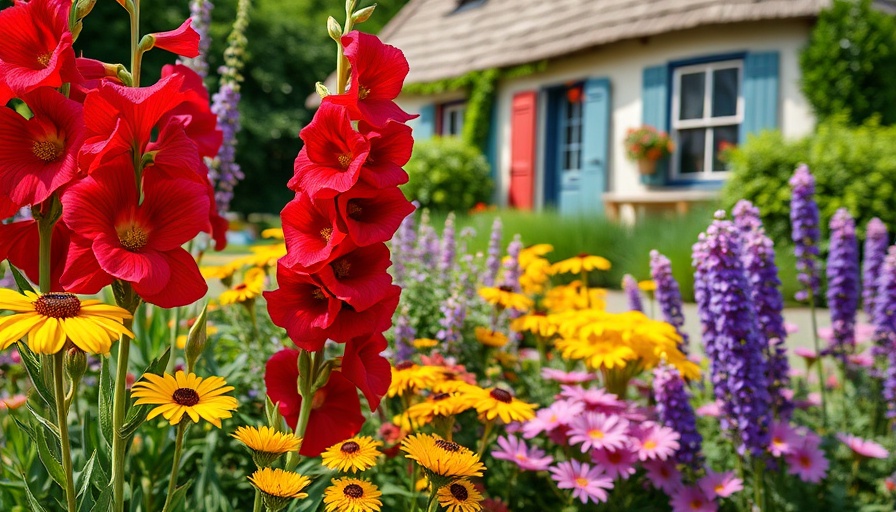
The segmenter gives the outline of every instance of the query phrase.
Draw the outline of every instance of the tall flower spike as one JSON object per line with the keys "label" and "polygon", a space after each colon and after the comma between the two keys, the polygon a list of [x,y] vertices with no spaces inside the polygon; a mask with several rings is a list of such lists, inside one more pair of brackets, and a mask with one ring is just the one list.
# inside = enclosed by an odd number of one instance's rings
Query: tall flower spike
{"label": "tall flower spike", "polygon": [[655,250],[651,250],[650,257],[651,276],[656,284],[655,296],[666,322],[674,326],[682,339],[679,349],[686,353],[689,345],[689,336],[683,331],[684,319],[681,294],[679,286],[672,274],[670,259]]}
{"label": "tall flower spike", "polygon": [[827,301],[830,308],[833,332],[833,339],[829,351],[845,362],[847,355],[855,353],[855,327],[859,296],[859,267],[858,244],[856,236],[854,220],[845,208],[840,208],[830,221],[831,236],[827,264]]}
{"label": "tall flower spike", "polygon": [[889,235],[886,226],[878,217],[870,219],[866,227],[866,236],[864,244],[862,268],[863,272],[862,292],[863,310],[869,318],[873,316],[875,310],[876,284],[889,244]]}
{"label": "tall flower spike", "polygon": [[788,393],[790,372],[785,343],[787,334],[783,317],[783,298],[781,294],[773,244],[770,238],[766,235],[756,207],[747,200],[737,202],[733,210],[736,225],[741,233],[742,251],[741,257],[751,289],[750,297],[754,304],[759,330],[766,343],[766,354],[769,389],[775,410],[781,418],[789,418],[793,405]]}
{"label": "tall flower spike", "polygon": [[797,260],[798,280],[803,287],[796,295],[796,300],[808,300],[810,291],[813,297],[818,297],[820,286],[819,272],[817,268],[817,259],[819,255],[818,241],[820,236],[819,219],[819,210],[814,198],[815,190],[815,181],[807,166],[803,164],[798,167],[789,181],[792,191],[790,218],[791,218],[791,236],[794,243],[794,250]]}
{"label": "tall flower spike", "polygon": [[443,230],[440,251],[440,255],[438,264],[438,268],[440,275],[447,277],[449,272],[452,270],[455,264],[455,256],[457,247],[456,242],[455,215],[452,211],[446,219]]}
{"label": "tall flower spike", "polygon": [[[694,294],[702,329],[701,336],[704,347],[704,351],[710,363],[710,377],[714,394],[717,399],[723,403],[728,403],[729,399],[728,376],[727,366],[724,361],[719,355],[718,337],[715,320],[715,315],[712,310],[712,295],[711,290],[712,284],[706,262],[707,256],[706,233],[701,233],[693,247],[692,262],[694,269]],[[723,430],[727,430],[729,425],[727,416],[723,415],[720,418],[720,423]]]}
{"label": "tall flower spike", "polygon": [[880,275],[877,282],[877,292],[875,302],[875,313],[873,317],[875,347],[873,347],[873,353],[877,356],[884,356],[893,351],[893,347],[896,346],[896,245],[890,247],[882,265]]}
{"label": "tall flower spike", "polygon": [[631,311],[638,311],[643,312],[644,310],[637,281],[631,274],[624,274],[622,284],[626,295],[628,304],[628,309]]}
{"label": "tall flower spike", "polygon": [[702,467],[702,457],[701,453],[702,437],[697,430],[695,414],[690,402],[690,396],[678,371],[674,367],[663,364],[654,369],[653,391],[657,402],[657,412],[662,423],[680,434],[679,447],[675,455],[676,462],[687,465],[697,471]]}
{"label": "tall flower spike", "polygon": [[189,6],[193,29],[199,34],[199,53],[195,58],[181,59],[182,63],[194,71],[204,79],[208,72],[208,65],[207,58],[211,44],[211,36],[209,31],[211,26],[211,16],[214,5],[210,0],[191,0]]}
{"label": "tall flower spike", "polygon": [[488,256],[486,262],[486,268],[482,280],[482,284],[487,287],[494,286],[500,266],[500,262],[502,229],[501,219],[496,217],[493,223],[488,246]]}

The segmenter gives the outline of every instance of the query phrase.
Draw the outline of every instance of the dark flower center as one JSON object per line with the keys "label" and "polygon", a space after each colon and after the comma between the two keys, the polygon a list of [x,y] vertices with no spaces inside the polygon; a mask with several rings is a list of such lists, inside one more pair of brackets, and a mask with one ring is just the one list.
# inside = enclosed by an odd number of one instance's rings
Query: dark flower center
{"label": "dark flower center", "polygon": [[455,499],[461,502],[465,502],[469,497],[466,487],[462,485],[457,483],[452,483],[449,488],[452,495]]}
{"label": "dark flower center", "polygon": [[490,396],[496,400],[505,403],[511,403],[513,398],[511,394],[507,391],[499,388],[496,388],[490,391]]}
{"label": "dark flower center", "polygon": [[319,287],[312,292],[313,299],[314,298],[318,300],[322,300],[326,299],[326,298],[323,292]]}
{"label": "dark flower center", "polygon": [[350,454],[358,452],[360,449],[359,443],[352,441],[347,442],[343,443],[340,449],[344,453]]}
{"label": "dark flower center", "polygon": [[443,439],[437,439],[434,444],[438,447],[446,451],[451,452],[456,452],[460,451],[460,445]]}
{"label": "dark flower center", "polygon": [[499,290],[510,293],[514,292],[514,291],[513,287],[507,285],[503,285],[499,287]]}
{"label": "dark flower center", "polygon": [[370,92],[370,89],[361,85],[359,87],[358,96],[360,100],[363,100],[367,98]]}
{"label": "dark flower center", "polygon": [[452,395],[449,393],[437,393],[432,396],[432,400],[435,401],[439,401],[444,400],[450,397]]}
{"label": "dark flower center", "polygon": [[52,53],[45,53],[38,56],[37,59],[38,62],[41,66],[46,67],[48,66],[50,61],[52,57]]}
{"label": "dark flower center", "polygon": [[586,258],[590,256],[588,253],[583,253],[585,252],[577,254],[577,257],[582,259]]}
{"label": "dark flower center", "polygon": [[362,498],[364,493],[363,489],[360,485],[352,483],[346,486],[343,491],[344,495],[350,498],[357,499]]}
{"label": "dark flower center", "polygon": [[351,263],[344,259],[334,262],[332,266],[334,273],[337,278],[342,279],[349,277],[351,267]]}
{"label": "dark flower center", "polygon": [[323,239],[327,242],[329,242],[332,236],[333,230],[333,228],[329,227],[327,227],[320,230],[320,234]]}
{"label": "dark flower center", "polygon": [[395,365],[396,370],[405,370],[409,369],[414,366],[415,362],[414,364],[412,361],[403,361]]}
{"label": "dark flower center", "polygon": [[200,398],[198,394],[194,389],[188,388],[179,388],[174,391],[172,398],[178,405],[190,407],[195,405],[199,402]]}
{"label": "dark flower center", "polygon": [[142,229],[137,226],[132,226],[126,231],[119,234],[120,244],[129,251],[135,252],[146,246],[148,242],[148,234]]}
{"label": "dark flower center", "polygon": [[347,213],[349,217],[355,220],[360,220],[363,209],[358,203],[359,202],[353,199],[348,202],[347,207]]}
{"label": "dark flower center", "polygon": [[81,301],[72,293],[48,293],[41,296],[34,302],[35,311],[42,316],[56,318],[69,318],[77,316],[81,308]]}
{"label": "dark flower center", "polygon": [[338,156],[337,158],[340,165],[343,169],[347,169],[349,166],[354,156],[350,153],[346,153]]}
{"label": "dark flower center", "polygon": [[234,288],[235,291],[239,291],[243,290],[247,288],[247,286],[245,283],[241,283],[234,287]]}
{"label": "dark flower center", "polygon": [[55,142],[47,140],[43,140],[41,141],[34,141],[32,147],[32,151],[35,156],[41,160],[48,163],[55,161],[63,154],[63,147],[59,144]]}

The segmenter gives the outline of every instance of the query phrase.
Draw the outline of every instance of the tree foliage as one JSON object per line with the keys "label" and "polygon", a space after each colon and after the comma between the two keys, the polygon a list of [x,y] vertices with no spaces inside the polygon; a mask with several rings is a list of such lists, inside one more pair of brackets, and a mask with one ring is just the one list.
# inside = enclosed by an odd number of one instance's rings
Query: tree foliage
{"label": "tree foliage", "polygon": [[873,8],[870,0],[835,0],[831,7],[822,11],[809,43],[799,56],[802,73],[802,89],[820,121],[839,114],[845,115],[849,122],[858,125],[878,113],[883,124],[896,124],[896,53],[896,21],[893,17]]}

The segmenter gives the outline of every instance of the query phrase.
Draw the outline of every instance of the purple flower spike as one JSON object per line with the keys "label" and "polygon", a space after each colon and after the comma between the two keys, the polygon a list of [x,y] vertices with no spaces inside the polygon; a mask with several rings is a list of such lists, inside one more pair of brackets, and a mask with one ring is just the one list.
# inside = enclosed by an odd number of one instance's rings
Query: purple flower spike
{"label": "purple flower spike", "polygon": [[854,220],[845,208],[840,208],[830,221],[831,236],[827,266],[827,299],[831,314],[833,337],[831,344],[826,352],[833,354],[842,360],[855,351],[855,327],[859,296],[859,264],[858,247]]}
{"label": "purple flower spike", "polygon": [[741,234],[742,251],[741,258],[751,289],[750,297],[754,305],[759,331],[766,343],[766,355],[769,389],[774,408],[780,418],[788,419],[794,407],[788,391],[790,379],[790,370],[785,343],[787,332],[783,317],[783,302],[775,259],[773,242],[765,233],[759,214],[759,210],[749,201],[743,200],[738,202],[733,211],[735,223]]}
{"label": "purple flower spike", "polygon": [[879,357],[891,354],[896,350],[896,245],[890,247],[882,265],[880,275],[877,282],[877,292],[875,302],[875,312],[873,319],[875,345],[873,349],[873,354]]}
{"label": "purple flower spike", "polygon": [[668,365],[659,365],[654,371],[653,391],[657,402],[657,412],[662,423],[678,432],[680,436],[678,449],[674,457],[677,463],[686,465],[697,471],[702,465],[701,447],[702,443],[702,437],[697,430],[695,414],[690,402],[690,396],[677,369]]}
{"label": "purple flower spike", "polygon": [[503,267],[504,273],[502,279],[501,286],[509,288],[516,292],[520,292],[521,288],[519,283],[521,272],[519,261],[519,255],[522,249],[522,242],[519,234],[516,234],[507,249],[507,254],[504,260]]}
{"label": "purple flower spike", "polygon": [[627,298],[629,310],[632,311],[638,311],[642,312],[644,311],[637,280],[629,274],[624,274],[622,284]]}
{"label": "purple flower spike", "polygon": [[792,239],[795,245],[794,251],[797,259],[798,280],[804,288],[796,294],[796,300],[808,300],[811,291],[813,297],[818,297],[820,284],[817,266],[817,259],[819,254],[818,243],[820,232],[819,210],[814,198],[815,188],[815,181],[807,166],[803,164],[798,167],[789,182],[792,189],[791,210],[790,214],[792,231]]}
{"label": "purple flower spike", "polygon": [[500,218],[496,218],[493,223],[488,248],[488,253],[485,272],[482,279],[482,285],[489,287],[494,286],[501,263],[501,248],[502,226]]}
{"label": "purple flower spike", "polygon": [[684,319],[680,289],[678,283],[672,275],[671,263],[668,258],[654,249],[650,254],[651,277],[656,284],[655,296],[662,312],[665,321],[675,327],[682,339],[679,349],[686,353],[689,342],[688,335],[683,331]]}
{"label": "purple flower spike", "polygon": [[187,58],[182,60],[182,63],[193,70],[204,79],[207,75],[208,71],[207,55],[211,44],[210,30],[211,20],[211,14],[214,7],[213,3],[208,0],[191,0],[189,5],[192,22],[191,26],[200,35],[199,48],[199,55],[194,58]]}
{"label": "purple flower spike", "polygon": [[438,268],[439,272],[443,275],[453,269],[455,264],[455,257],[457,246],[456,239],[455,216],[452,211],[446,219],[443,230],[441,244]]}
{"label": "purple flower spike", "polygon": [[871,318],[875,312],[876,280],[880,274],[881,266],[886,255],[889,244],[889,236],[886,225],[877,217],[870,219],[866,227],[866,237],[864,242],[862,295],[864,312]]}

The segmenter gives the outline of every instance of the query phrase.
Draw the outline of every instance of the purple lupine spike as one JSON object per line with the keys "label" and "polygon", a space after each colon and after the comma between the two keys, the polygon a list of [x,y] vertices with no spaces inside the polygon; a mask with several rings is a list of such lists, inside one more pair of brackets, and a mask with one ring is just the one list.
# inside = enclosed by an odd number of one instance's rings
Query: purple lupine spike
{"label": "purple lupine spike", "polygon": [[415,254],[424,269],[432,269],[437,263],[439,258],[440,240],[435,230],[430,222],[430,215],[428,210],[423,210],[418,227],[417,243],[415,251]]}
{"label": "purple lupine spike", "polygon": [[886,256],[889,243],[889,235],[886,226],[878,217],[870,219],[866,227],[866,235],[863,254],[863,280],[862,284],[863,290],[862,294],[863,308],[869,318],[873,316],[875,311],[876,281],[880,273],[881,266]]}
{"label": "purple lupine spike", "polygon": [[410,313],[406,305],[401,311],[396,320],[394,329],[396,362],[406,361],[410,359],[414,352],[413,342],[416,336],[416,330],[411,323]]}
{"label": "purple lupine spike", "polygon": [[414,252],[417,233],[415,227],[414,213],[404,218],[394,236],[391,245],[392,260],[393,262],[392,271],[396,285],[403,286],[406,281],[407,275],[407,265],[415,260],[415,256]]}
{"label": "purple lupine spike", "polygon": [[507,254],[503,262],[503,268],[504,272],[502,277],[501,286],[509,289],[515,292],[519,292],[521,288],[519,283],[521,272],[519,261],[519,255],[522,249],[522,242],[519,234],[516,234],[507,249]]}
{"label": "purple lupine spike", "polygon": [[793,411],[793,404],[788,392],[790,377],[790,369],[786,349],[786,340],[787,332],[784,324],[783,311],[784,302],[781,294],[773,242],[766,234],[759,216],[759,210],[749,201],[743,200],[738,202],[733,210],[735,223],[741,233],[742,249],[741,259],[751,288],[751,299],[754,305],[759,331],[766,341],[766,355],[769,386],[774,410],[780,419],[788,419]]}
{"label": "purple lupine spike", "polygon": [[675,462],[683,464],[695,470],[699,470],[702,466],[701,446],[703,440],[701,434],[697,431],[695,414],[690,402],[690,397],[684,382],[676,368],[670,365],[662,364],[654,369],[653,391],[657,404],[657,410],[660,420],[663,424],[679,433],[679,448],[675,455]]}
{"label": "purple lupine spike", "polygon": [[484,286],[489,287],[494,286],[497,278],[501,262],[501,250],[502,224],[500,218],[495,218],[493,223],[488,246],[488,255],[486,261],[486,267],[483,275],[482,282]]}
{"label": "purple lupine spike", "polygon": [[696,263],[702,269],[705,291],[709,296],[708,305],[705,298],[697,305],[702,308],[701,318],[713,321],[715,333],[713,366],[724,367],[727,379],[726,395],[716,397],[723,401],[724,414],[730,418],[729,424],[739,437],[738,453],[762,456],[770,441],[771,406],[765,357],[765,342],[758,329],[754,307],[749,295],[751,290],[741,259],[740,235],[732,222],[724,220],[724,212],[716,212],[716,219],[707,229],[701,250],[702,258]]}
{"label": "purple lupine spike", "polygon": [[650,253],[650,260],[651,276],[656,285],[655,296],[666,322],[674,326],[681,338],[679,348],[683,353],[688,353],[689,338],[683,329],[685,319],[683,314],[682,301],[679,285],[672,274],[670,259],[653,249]]}
{"label": "purple lupine spike", "polygon": [[[717,340],[717,335],[714,315],[711,310],[711,285],[706,264],[707,253],[706,234],[701,232],[692,250],[692,265],[694,269],[694,295],[701,324],[701,336],[704,347],[704,351],[710,363],[710,378],[715,396],[723,402],[727,402],[729,395],[727,373],[727,368],[718,355],[719,350]],[[728,418],[722,414],[720,421],[722,429],[728,430]]]}
{"label": "purple lupine spike", "polygon": [[439,272],[443,275],[452,270],[455,264],[455,257],[457,246],[456,239],[455,216],[452,211],[446,219],[443,230],[440,251],[438,267]]}
{"label": "purple lupine spike", "polygon": [[819,255],[818,243],[820,235],[820,229],[819,210],[814,198],[815,190],[815,181],[807,165],[801,164],[789,181],[792,191],[790,218],[792,231],[791,235],[794,243],[794,250],[797,260],[796,266],[798,273],[798,280],[804,289],[796,293],[796,300],[807,300],[811,292],[812,297],[818,297],[820,286],[819,272],[817,268],[817,259]]}
{"label": "purple lupine spike", "polygon": [[[896,419],[896,342],[888,347],[887,367],[884,376],[883,391],[883,395],[888,408],[886,416],[890,419]],[[893,427],[896,428],[896,422]]]}
{"label": "purple lupine spike", "polygon": [[439,321],[441,328],[436,334],[436,338],[444,341],[450,345],[461,340],[463,326],[466,318],[467,308],[464,298],[455,293],[450,296],[440,305],[440,309],[442,316]]}
{"label": "purple lupine spike", "polygon": [[622,281],[622,285],[627,298],[628,306],[629,310],[642,312],[644,311],[637,280],[629,274],[625,274]]}
{"label": "purple lupine spike", "polygon": [[186,58],[181,61],[184,65],[195,71],[199,75],[203,78],[207,77],[208,69],[208,64],[207,59],[209,50],[211,43],[210,29],[211,23],[211,16],[214,5],[210,0],[191,0],[189,6],[192,22],[191,26],[200,35],[199,48],[199,55],[194,58]]}
{"label": "purple lupine spike", "polygon": [[855,352],[855,327],[859,296],[859,256],[854,220],[845,208],[839,208],[831,220],[830,224],[831,236],[826,270],[827,282],[827,292],[826,296],[831,316],[833,335],[831,345],[826,352],[832,353],[845,362],[846,356]]}
{"label": "purple lupine spike", "polygon": [[875,344],[873,348],[873,354],[878,357],[886,356],[888,351],[892,352],[896,344],[896,244],[889,247],[888,252],[881,267],[881,271],[877,283],[877,291],[875,301],[875,310],[872,321],[875,330],[874,335]]}

